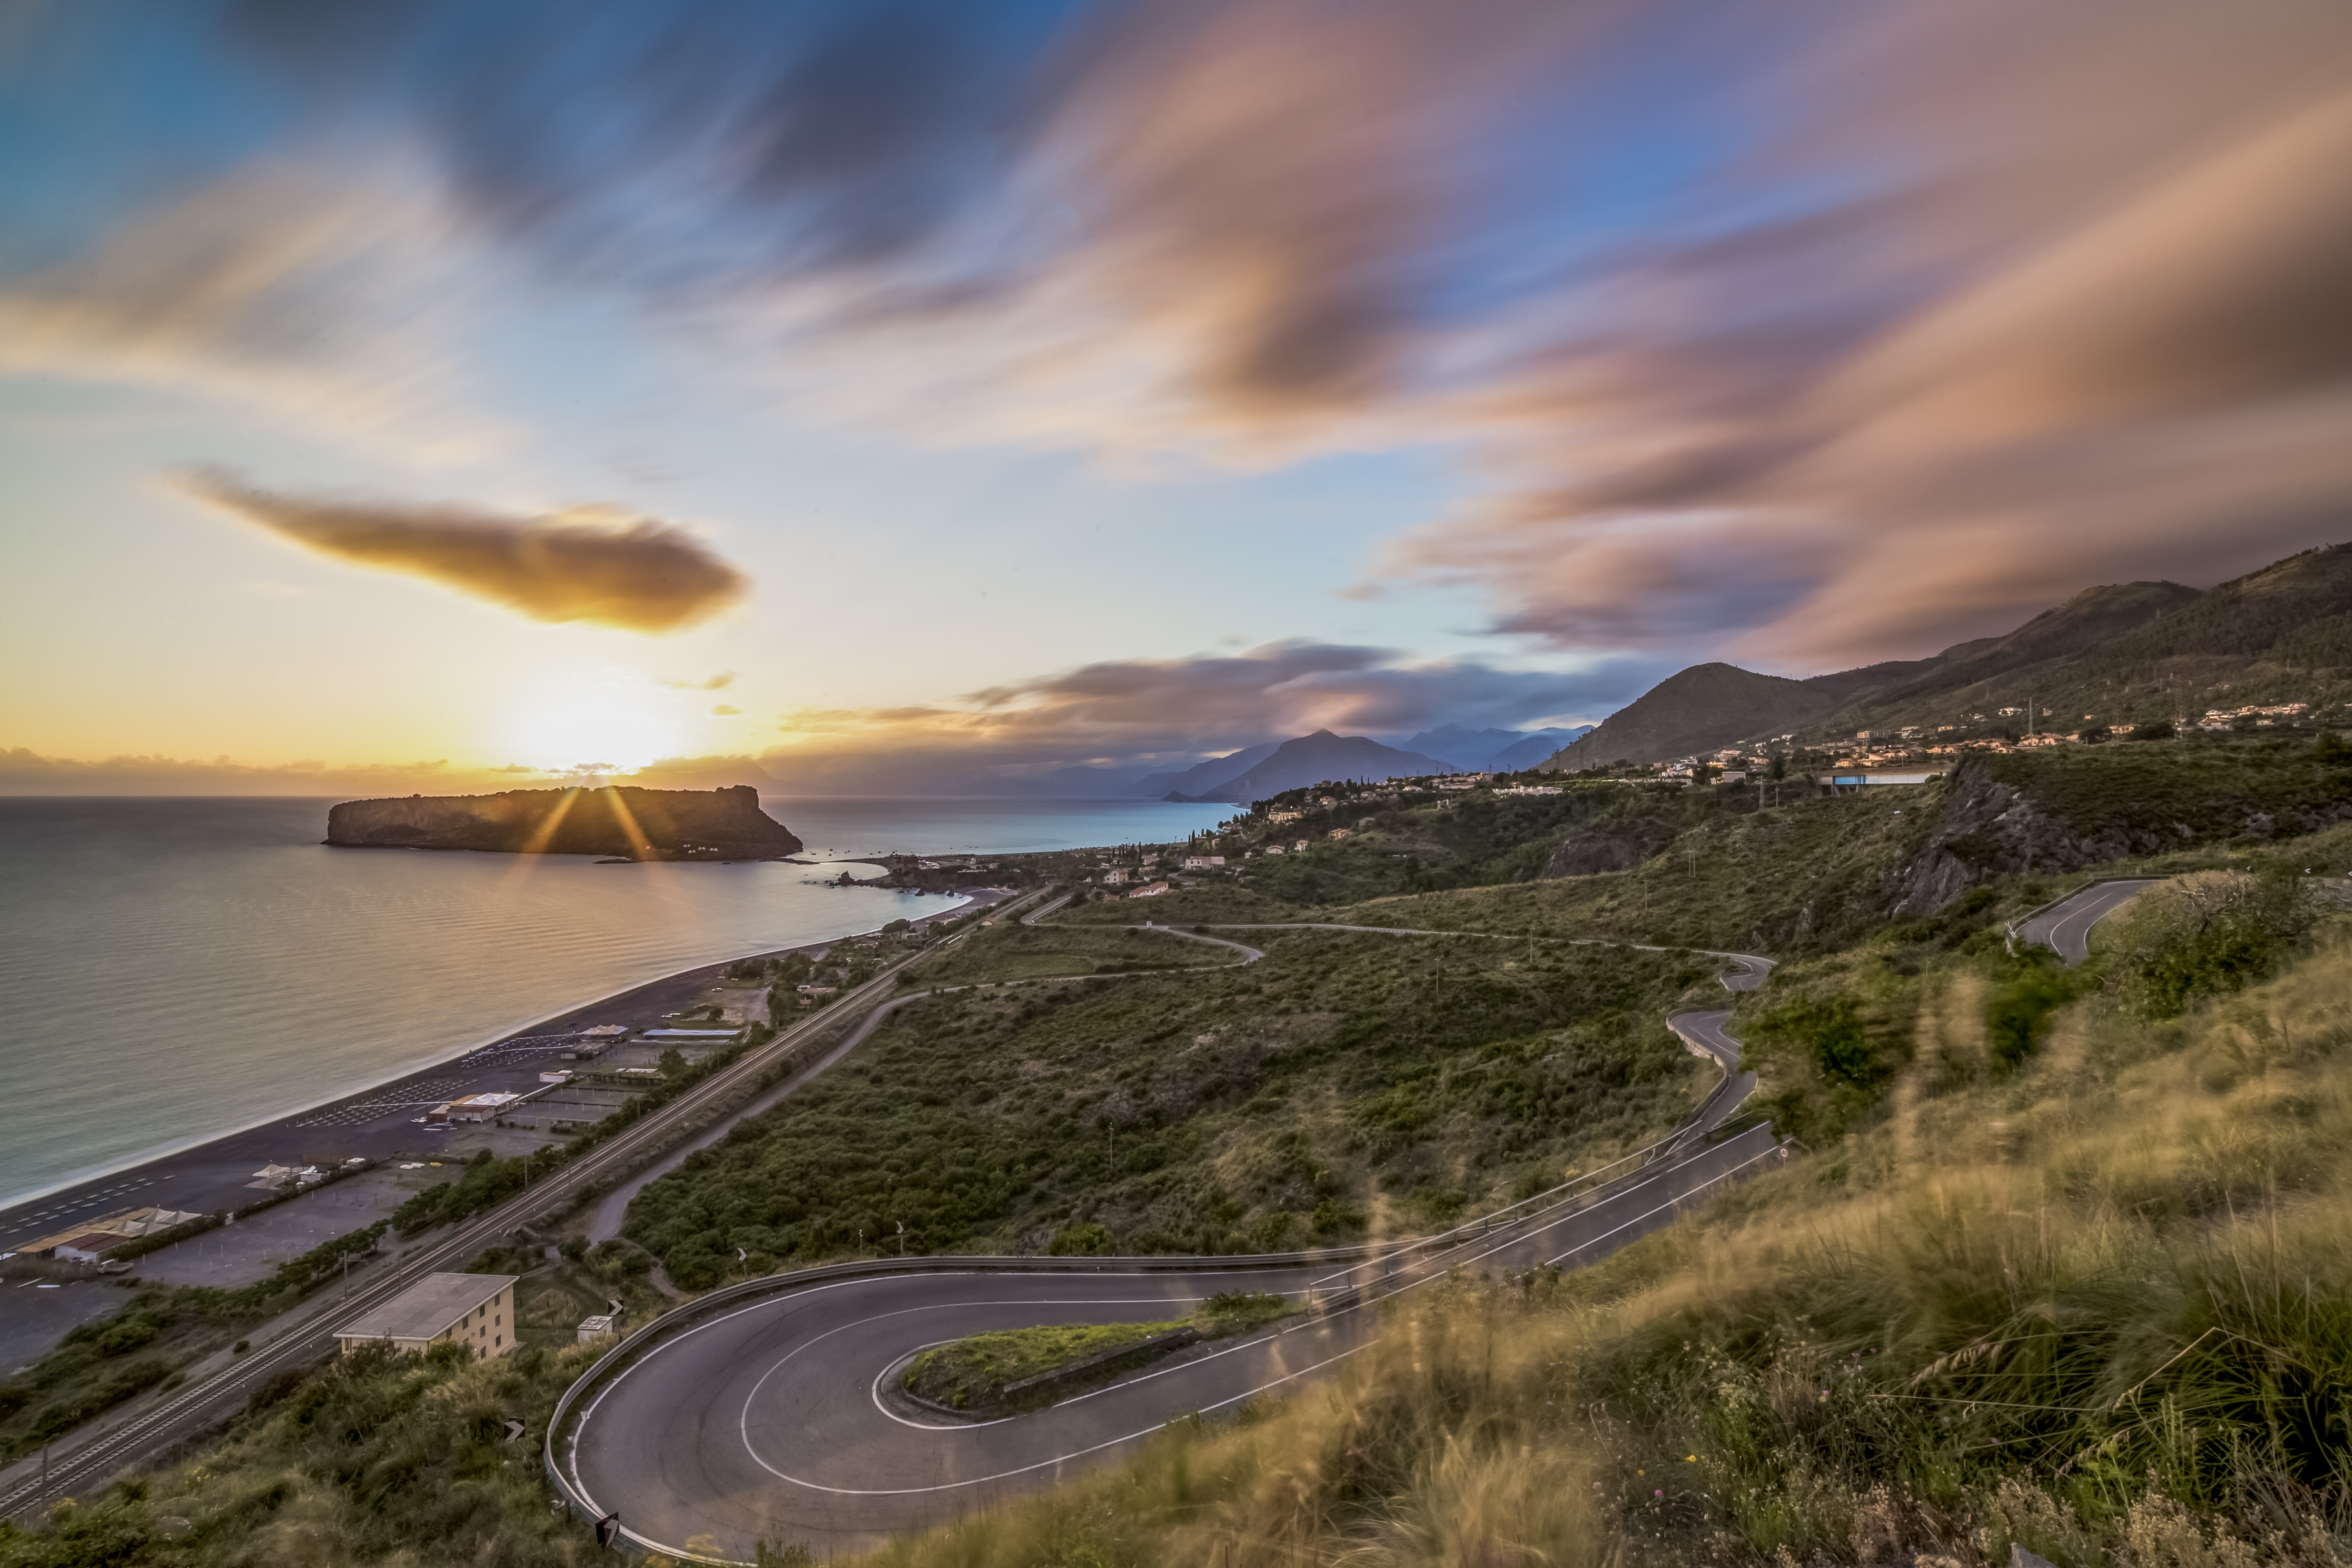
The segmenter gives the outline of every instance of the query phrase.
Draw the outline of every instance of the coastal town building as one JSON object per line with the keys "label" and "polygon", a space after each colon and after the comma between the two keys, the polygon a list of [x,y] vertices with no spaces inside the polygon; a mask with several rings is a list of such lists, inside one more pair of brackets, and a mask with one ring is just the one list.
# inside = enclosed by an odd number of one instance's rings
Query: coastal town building
{"label": "coastal town building", "polygon": [[582,1342],[614,1335],[618,1331],[618,1316],[612,1314],[597,1314],[583,1319],[577,1328],[577,1342]]}
{"label": "coastal town building", "polygon": [[512,1276],[457,1273],[433,1273],[389,1302],[362,1316],[335,1335],[342,1354],[370,1343],[389,1342],[397,1350],[420,1352],[441,1342],[460,1342],[471,1347],[478,1360],[508,1353],[515,1348]]}
{"label": "coastal town building", "polygon": [[1869,787],[1923,784],[1944,775],[1941,770],[1874,770],[1864,772],[1837,772],[1808,775],[1808,781],[1825,795],[1849,794]]}
{"label": "coastal town building", "polygon": [[1136,889],[1126,895],[1131,899],[1148,898],[1164,895],[1171,890],[1168,881],[1161,880]]}

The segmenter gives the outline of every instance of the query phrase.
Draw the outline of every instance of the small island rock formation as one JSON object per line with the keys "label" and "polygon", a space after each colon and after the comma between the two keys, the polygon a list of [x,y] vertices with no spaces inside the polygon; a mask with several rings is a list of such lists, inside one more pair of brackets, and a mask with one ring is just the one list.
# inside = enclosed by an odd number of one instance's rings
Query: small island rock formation
{"label": "small island rock formation", "polygon": [[776,858],[801,851],[803,842],[761,810],[755,788],[745,785],[702,791],[646,789],[631,786],[508,791],[491,795],[446,797],[415,796],[341,803],[330,808],[326,843],[332,846],[591,855],[641,860]]}

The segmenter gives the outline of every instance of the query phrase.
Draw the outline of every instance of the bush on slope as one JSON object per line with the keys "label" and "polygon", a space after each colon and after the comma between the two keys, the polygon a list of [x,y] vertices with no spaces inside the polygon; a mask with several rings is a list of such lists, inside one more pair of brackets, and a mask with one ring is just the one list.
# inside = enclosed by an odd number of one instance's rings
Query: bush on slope
{"label": "bush on slope", "polygon": [[[882,1552],[897,1568],[983,1568],[1045,1561],[1245,1565],[1341,1561],[1367,1564],[2007,1563],[2011,1542],[2072,1568],[2229,1568],[2342,1563],[2352,1492],[2352,949],[2340,941],[2269,982],[2156,1026],[2096,995],[2062,1008],[2046,1049],[2007,1079],[1944,1088],[1924,1055],[1890,1081],[1885,1119],[1825,1156],[1806,1157],[1597,1268],[1564,1278],[1461,1281],[1391,1310],[1380,1342],[1337,1381],[1209,1430],[1181,1426],[1118,1473]],[[1967,1007],[1947,1024],[1980,1032],[1980,1015]]]}
{"label": "bush on slope", "polygon": [[[1353,1237],[1369,1226],[1433,1229],[1462,1211],[1554,1185],[1568,1167],[1613,1156],[1664,1133],[1715,1080],[1663,1026],[1664,1012],[1692,984],[1711,985],[1712,962],[1621,949],[1279,931],[1262,937],[1268,957],[1244,969],[969,991],[915,1001],[826,1078],[646,1188],[630,1207],[626,1228],[687,1289],[895,1242],[900,1222],[914,1252],[1042,1251],[1069,1227],[1101,1226],[1098,1251],[1276,1251]],[[1160,936],[1160,951],[1218,952]]]}

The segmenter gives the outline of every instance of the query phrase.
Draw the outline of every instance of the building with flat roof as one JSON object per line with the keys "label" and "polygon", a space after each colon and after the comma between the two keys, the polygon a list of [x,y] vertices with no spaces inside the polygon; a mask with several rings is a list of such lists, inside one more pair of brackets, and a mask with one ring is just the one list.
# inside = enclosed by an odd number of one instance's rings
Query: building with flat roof
{"label": "building with flat roof", "polygon": [[1899,770],[1843,771],[1808,775],[1810,781],[1822,795],[1848,794],[1865,788],[1895,785],[1918,785],[1944,776],[1943,770]]}
{"label": "building with flat roof", "polygon": [[471,1347],[478,1360],[506,1353],[516,1348],[513,1303],[513,1276],[435,1272],[391,1301],[370,1311],[335,1333],[343,1354],[367,1343],[388,1342],[398,1350],[421,1352],[437,1343],[462,1342]]}

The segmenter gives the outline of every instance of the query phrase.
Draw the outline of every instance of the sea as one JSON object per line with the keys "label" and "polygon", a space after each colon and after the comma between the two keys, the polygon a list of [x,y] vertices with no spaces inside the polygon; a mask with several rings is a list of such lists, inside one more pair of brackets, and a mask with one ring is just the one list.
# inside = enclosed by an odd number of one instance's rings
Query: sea
{"label": "sea", "polygon": [[[282,798],[0,798],[0,1078],[7,1087],[6,1134],[0,1137],[0,1204],[14,1203],[396,1078],[587,1002],[687,967],[867,931],[891,920],[953,907],[940,896],[826,885],[839,871],[786,863],[601,865],[587,858],[335,848],[321,845],[330,800]],[[1177,842],[1230,815],[1231,807],[1149,801],[782,799],[761,803],[823,861],[880,854],[1008,853],[1114,844]]]}

